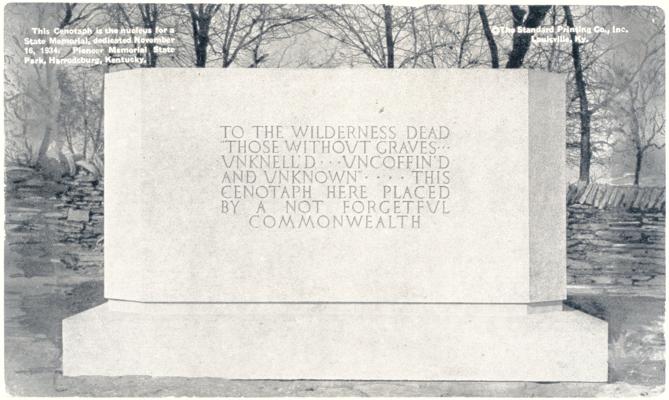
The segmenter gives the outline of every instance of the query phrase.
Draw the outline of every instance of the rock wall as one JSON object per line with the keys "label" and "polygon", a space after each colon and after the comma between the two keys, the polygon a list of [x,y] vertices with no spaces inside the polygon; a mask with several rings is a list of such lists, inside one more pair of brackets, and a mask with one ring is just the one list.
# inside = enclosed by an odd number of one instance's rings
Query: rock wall
{"label": "rock wall", "polygon": [[665,286],[665,212],[634,212],[617,209],[602,210],[591,206],[571,205],[568,209],[568,250],[568,284],[606,287],[619,286],[664,290]]}
{"label": "rock wall", "polygon": [[101,241],[104,229],[104,203],[103,199],[104,185],[102,180],[81,170],[75,177],[62,181],[69,189],[59,196],[59,202],[55,207],[61,211],[56,228],[58,232],[62,233],[64,242],[74,242],[79,243],[86,247],[93,247]]}
{"label": "rock wall", "polygon": [[[615,208],[598,208],[592,205],[572,204],[568,208],[567,247],[567,281],[569,285],[602,288],[624,288],[642,292],[647,291],[664,294],[665,288],[665,215],[664,211]],[[7,229],[15,229],[37,234],[48,227],[55,241],[79,247],[82,251],[75,251],[69,246],[63,262],[80,267],[80,263],[102,266],[103,210],[104,182],[82,171],[72,179],[64,181],[64,185],[55,185],[37,176],[7,186],[6,195],[17,199],[20,206],[6,210]],[[78,262],[67,262],[71,258]]]}

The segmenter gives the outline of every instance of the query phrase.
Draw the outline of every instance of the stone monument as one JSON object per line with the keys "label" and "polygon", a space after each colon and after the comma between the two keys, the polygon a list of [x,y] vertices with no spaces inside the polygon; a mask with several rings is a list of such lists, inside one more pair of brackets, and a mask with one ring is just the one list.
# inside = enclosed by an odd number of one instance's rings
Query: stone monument
{"label": "stone monument", "polygon": [[65,375],[134,375],[268,379],[571,381],[607,381],[607,323],[562,305],[566,295],[565,114],[565,83],[562,75],[523,70],[403,70],[143,69],[107,74],[105,81],[105,291],[107,303],[63,320],[63,370]]}

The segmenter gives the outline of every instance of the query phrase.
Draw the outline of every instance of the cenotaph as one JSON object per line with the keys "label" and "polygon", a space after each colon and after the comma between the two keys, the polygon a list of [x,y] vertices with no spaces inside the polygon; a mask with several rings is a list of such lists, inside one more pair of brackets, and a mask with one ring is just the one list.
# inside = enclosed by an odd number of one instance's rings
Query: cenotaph
{"label": "cenotaph", "polygon": [[65,375],[134,375],[263,379],[575,381],[607,381],[607,323],[562,305],[566,297],[565,84],[563,75],[524,70],[414,70],[138,69],[108,74],[105,80],[105,304],[63,320],[63,370]]}

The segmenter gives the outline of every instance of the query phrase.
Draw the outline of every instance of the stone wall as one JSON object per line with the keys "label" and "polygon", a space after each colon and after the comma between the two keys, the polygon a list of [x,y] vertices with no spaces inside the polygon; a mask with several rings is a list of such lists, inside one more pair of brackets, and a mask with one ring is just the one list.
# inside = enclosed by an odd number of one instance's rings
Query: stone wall
{"label": "stone wall", "polygon": [[[620,208],[599,208],[591,205],[571,204],[568,208],[568,252],[567,272],[569,285],[608,288],[629,288],[642,291],[651,290],[663,294],[665,289],[665,213],[661,211],[628,210]],[[75,177],[67,180],[57,188],[45,189],[49,182],[37,176],[19,183],[8,185],[7,194],[26,200],[45,197],[49,204],[48,210],[41,210],[46,224],[50,225],[57,234],[54,240],[90,248],[99,247],[94,256],[97,263],[101,264],[101,241],[103,237],[103,181],[82,171]],[[31,216],[41,211],[24,207],[6,212],[9,220],[35,220]],[[27,227],[39,231],[40,227],[34,224]]]}
{"label": "stone wall", "polygon": [[[571,204],[568,208],[568,255],[568,285],[590,286],[606,288],[613,287],[629,287],[664,291],[665,285],[665,213],[654,208],[648,211],[598,207],[593,205]],[[55,206],[62,211],[56,224],[56,230],[62,232],[65,242],[76,242],[88,247],[93,247],[101,241],[103,233],[103,181],[81,171],[75,178],[64,182],[70,188],[59,197],[60,202]],[[623,192],[612,187],[594,186],[589,190],[593,193],[610,192],[612,201]],[[638,198],[644,193],[662,193],[653,201],[664,209],[664,189],[634,192]],[[663,199],[658,204],[657,199]]]}
{"label": "stone wall", "polygon": [[605,210],[590,206],[570,205],[568,211],[568,284],[605,287],[618,286],[664,291],[665,285],[665,212],[634,212],[618,209]]}
{"label": "stone wall", "polygon": [[70,178],[62,181],[69,189],[59,196],[59,202],[55,207],[62,211],[55,229],[62,234],[64,242],[76,242],[88,247],[93,247],[101,241],[103,235],[104,219],[103,197],[104,185],[102,180],[81,170],[74,178]]}

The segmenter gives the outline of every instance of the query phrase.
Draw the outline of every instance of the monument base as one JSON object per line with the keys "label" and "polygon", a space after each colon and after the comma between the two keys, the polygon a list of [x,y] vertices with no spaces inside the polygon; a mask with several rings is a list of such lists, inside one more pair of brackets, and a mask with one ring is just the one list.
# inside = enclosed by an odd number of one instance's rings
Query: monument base
{"label": "monument base", "polygon": [[240,303],[192,304],[141,303],[112,300],[63,321],[63,373],[68,376],[89,375],[136,375],[227,378],[236,379],[397,380],[540,381],[580,381],[603,382],[607,380],[607,323],[581,312],[572,310],[562,311],[559,302],[533,306],[513,304],[490,305],[442,304],[333,304]]}

